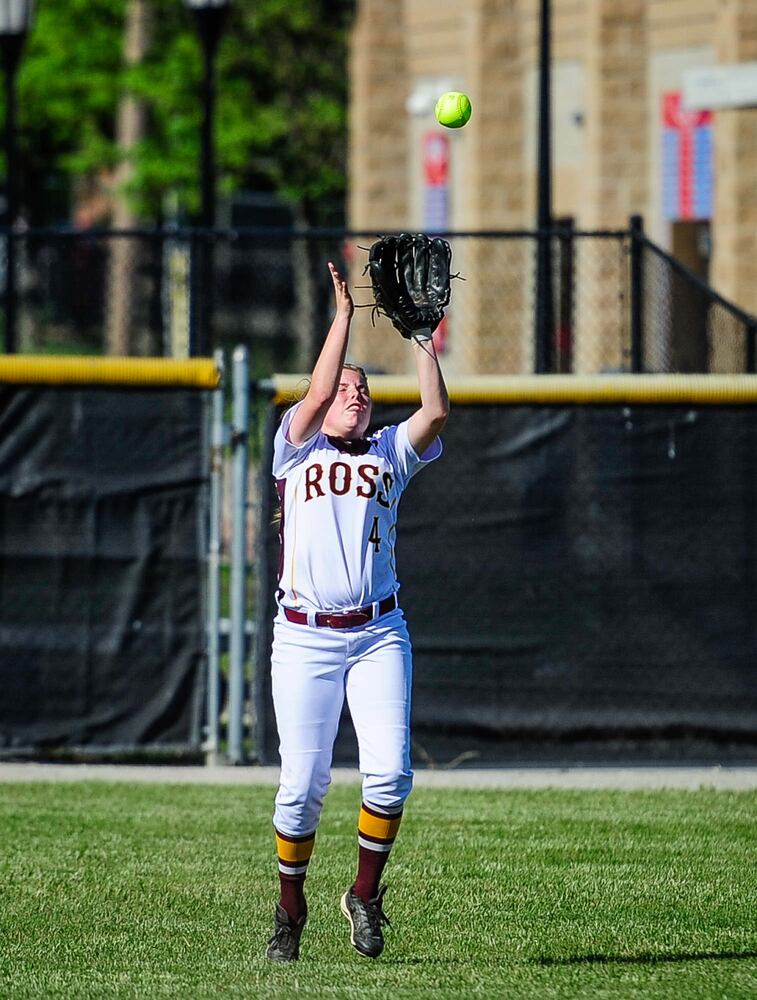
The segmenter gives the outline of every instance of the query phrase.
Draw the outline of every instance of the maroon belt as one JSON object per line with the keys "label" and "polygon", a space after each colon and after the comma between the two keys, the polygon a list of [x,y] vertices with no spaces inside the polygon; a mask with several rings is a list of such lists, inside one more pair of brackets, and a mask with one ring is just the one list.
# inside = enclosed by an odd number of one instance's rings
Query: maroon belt
{"label": "maroon belt", "polygon": [[[392,595],[379,602],[376,615],[374,615],[374,605],[369,605],[343,613],[315,612],[315,626],[338,629],[359,627],[366,624],[375,618],[382,616],[395,609],[398,605],[396,594]],[[308,616],[306,612],[299,611],[283,606],[284,615],[290,622],[304,625],[308,624]]]}

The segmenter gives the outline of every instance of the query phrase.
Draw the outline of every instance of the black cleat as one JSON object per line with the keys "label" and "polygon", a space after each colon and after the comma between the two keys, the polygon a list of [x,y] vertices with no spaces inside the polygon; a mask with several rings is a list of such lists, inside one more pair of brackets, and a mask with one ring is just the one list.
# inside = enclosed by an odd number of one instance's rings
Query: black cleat
{"label": "black cleat", "polygon": [[299,960],[299,944],[303,929],[307,919],[307,909],[297,922],[293,920],[280,904],[276,905],[274,932],[268,943],[266,956],[269,960],[283,962]]}
{"label": "black cleat", "polygon": [[376,959],[383,951],[384,945],[382,926],[390,923],[382,908],[382,902],[386,889],[385,885],[380,888],[376,897],[367,904],[350,888],[341,898],[341,910],[351,924],[351,942],[360,955]]}

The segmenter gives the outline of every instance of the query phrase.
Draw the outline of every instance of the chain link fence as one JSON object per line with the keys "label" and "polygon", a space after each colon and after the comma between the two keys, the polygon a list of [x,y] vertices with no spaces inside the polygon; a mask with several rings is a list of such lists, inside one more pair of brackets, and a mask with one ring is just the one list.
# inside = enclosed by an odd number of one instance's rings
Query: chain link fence
{"label": "chain link fence", "polygon": [[696,373],[705,372],[722,374],[757,371],[755,363],[755,335],[757,331],[757,318],[747,314],[723,298],[696,276],[650,241],[642,238],[639,243],[640,267],[640,286],[638,294],[639,323],[643,331],[643,362],[645,370],[652,372]]}
{"label": "chain link fence", "polygon": [[[331,230],[247,229],[228,231],[189,230],[70,232],[34,230],[15,234],[17,306],[14,330],[4,329],[6,346],[25,352],[188,356],[244,343],[250,349],[254,376],[311,369],[330,321],[334,299],[326,261],[332,260],[350,277],[357,305],[351,351],[371,372],[407,373],[413,359],[385,317],[376,317],[366,266],[369,246],[379,234]],[[757,319],[737,309],[633,227],[626,231],[584,233],[561,227],[542,235],[530,231],[447,234],[453,249],[453,299],[435,338],[449,376],[551,372],[585,374],[608,372],[739,372],[755,370],[754,341]],[[536,261],[540,239],[546,240],[551,289],[538,289]],[[7,325],[7,308],[1,308],[0,325]]]}

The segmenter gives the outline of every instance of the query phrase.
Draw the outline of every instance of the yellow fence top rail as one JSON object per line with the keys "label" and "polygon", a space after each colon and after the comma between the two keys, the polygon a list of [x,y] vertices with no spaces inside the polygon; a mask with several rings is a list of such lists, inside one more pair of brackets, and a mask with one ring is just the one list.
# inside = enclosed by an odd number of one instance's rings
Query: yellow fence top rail
{"label": "yellow fence top rail", "polygon": [[220,384],[220,372],[214,360],[205,358],[189,359],[126,357],[119,358],[103,357],[12,355],[0,355],[0,384],[46,385],[61,386],[80,385],[97,386],[187,388],[214,389]]}
{"label": "yellow fence top rail", "polygon": [[[722,405],[757,403],[757,375],[718,375],[614,374],[610,375],[556,375],[476,376],[447,379],[451,403],[467,404],[504,403],[509,404],[718,404]],[[394,404],[413,404],[420,400],[415,376],[369,375],[372,396],[375,402]],[[270,383],[276,404],[292,403],[307,391],[308,375],[275,375]]]}

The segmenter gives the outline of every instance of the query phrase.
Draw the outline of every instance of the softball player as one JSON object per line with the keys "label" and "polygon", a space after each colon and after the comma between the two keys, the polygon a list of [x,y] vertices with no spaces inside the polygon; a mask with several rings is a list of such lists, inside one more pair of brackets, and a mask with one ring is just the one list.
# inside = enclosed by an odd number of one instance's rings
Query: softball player
{"label": "softball player", "polygon": [[412,663],[410,639],[397,596],[394,550],[398,502],[407,482],[421,467],[442,454],[438,436],[448,417],[448,397],[429,330],[413,337],[422,406],[406,421],[366,437],[372,403],[365,373],[358,366],[344,365],[354,304],[347,283],[330,262],[337,311],[319,356],[306,397],[287,412],[275,438],[273,468],[281,506],[279,582],[272,654],[272,690],[280,745],[281,777],[273,815],[281,892],[266,956],[275,961],[296,961],[307,914],[304,883],[330,775],[333,745],[345,696],[358,739],[363,798],[358,819],[358,858],[356,879],[341,899],[341,910],[350,922],[352,944],[361,955],[376,958],[384,947],[381,876],[400,825],[404,803],[412,787],[409,729]]}

